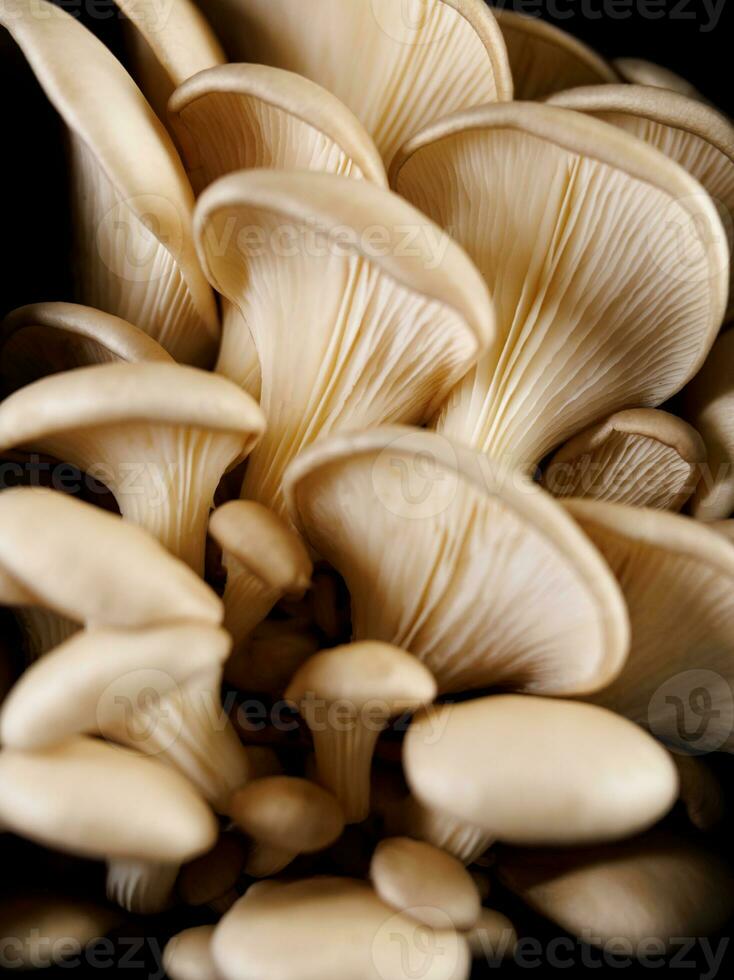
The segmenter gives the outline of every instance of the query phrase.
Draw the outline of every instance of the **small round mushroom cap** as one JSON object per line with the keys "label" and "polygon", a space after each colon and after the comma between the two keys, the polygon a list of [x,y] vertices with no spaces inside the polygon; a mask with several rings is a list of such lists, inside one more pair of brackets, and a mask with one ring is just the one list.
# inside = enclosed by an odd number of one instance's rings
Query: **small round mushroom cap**
{"label": "small round mushroom cap", "polygon": [[166,945],[163,956],[163,965],[169,980],[215,980],[217,972],[212,955],[212,941],[215,929],[214,925],[205,925],[187,929],[173,936]]}
{"label": "small round mushroom cap", "polygon": [[669,810],[678,796],[678,775],[667,751],[645,732],[622,717],[592,705],[575,702],[514,695],[498,695],[430,709],[415,718],[408,731],[403,747],[406,776],[414,794],[424,803],[481,827],[501,841],[531,845],[595,843],[626,837],[648,828]]}
{"label": "small round mushroom cap", "polygon": [[517,932],[510,919],[498,911],[490,908],[482,908],[477,922],[466,935],[471,955],[473,959],[491,963],[513,956],[517,942]]}
{"label": "small round mushroom cap", "polygon": [[477,922],[480,912],[480,897],[472,877],[457,859],[430,844],[403,837],[385,839],[379,843],[374,853],[370,868],[370,878],[377,894],[386,904],[415,918],[433,928],[445,928],[446,916],[458,931],[470,930]]}
{"label": "small round mushroom cap", "polygon": [[127,858],[164,862],[182,862],[210,849],[216,839],[217,827],[213,814],[186,779],[156,760],[83,736],[76,736],[49,750],[32,754],[9,749],[0,751],[0,822],[12,831],[44,845],[91,858]]}
{"label": "small round mushroom cap", "polygon": [[592,944],[599,945],[615,939],[625,939],[634,944],[655,939],[667,945],[680,937],[705,937],[722,928],[734,913],[734,874],[722,856],[695,841],[675,837],[666,832],[656,831],[633,840],[602,848],[563,850],[506,850],[501,855],[497,870],[502,883],[536,911],[560,925],[564,930]]}
{"label": "small round mushroom cap", "polygon": [[288,776],[272,776],[253,780],[232,795],[228,809],[230,817],[242,830],[256,841],[293,853],[308,853],[320,851],[332,844],[341,834],[344,828],[344,816],[340,805],[333,795],[309,780]]}
{"label": "small round mushroom cap", "polygon": [[708,101],[692,84],[682,77],[669,69],[646,60],[634,58],[617,58],[612,63],[615,70],[626,83],[636,85],[664,89],[675,92],[702,102]]}
{"label": "small round mushroom cap", "polygon": [[616,413],[574,437],[555,453],[544,473],[542,484],[556,497],[584,497],[672,511],[680,510],[695,489],[706,460],[706,448],[700,436],[691,426],[669,413],[652,409],[634,409]]}
{"label": "small round mushroom cap", "polygon": [[365,882],[344,878],[313,878],[267,888],[242,899],[225,915],[215,930],[212,946],[216,968],[229,980],[251,980],[253,976],[284,980],[379,980],[409,980],[412,975],[410,963],[423,963],[423,980],[466,980],[469,972],[469,953],[464,937],[452,930],[447,918],[445,930],[435,931],[386,906]]}

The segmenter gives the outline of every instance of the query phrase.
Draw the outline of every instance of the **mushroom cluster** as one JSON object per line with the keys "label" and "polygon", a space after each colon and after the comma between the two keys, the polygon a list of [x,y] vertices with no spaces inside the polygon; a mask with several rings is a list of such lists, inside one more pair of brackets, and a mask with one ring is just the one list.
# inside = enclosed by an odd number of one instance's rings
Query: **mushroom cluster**
{"label": "mushroom cluster", "polygon": [[678,936],[712,937],[734,916],[734,868],[725,838],[734,732],[734,326],[730,251],[734,243],[734,124],[667,69],[628,58],[610,62],[555,27],[472,0],[172,0],[116,0],[122,28],[119,58],[78,20],[44,0],[0,5],[0,32],[57,116],[67,159],[73,294],[46,295],[41,268],[25,306],[6,311],[0,330],[0,848],[26,857],[0,886],[1,967],[29,969],[82,960],[102,938],[156,934],[167,941],[160,968],[177,980],[467,980],[475,959],[497,964],[546,920],[573,943],[667,953]]}

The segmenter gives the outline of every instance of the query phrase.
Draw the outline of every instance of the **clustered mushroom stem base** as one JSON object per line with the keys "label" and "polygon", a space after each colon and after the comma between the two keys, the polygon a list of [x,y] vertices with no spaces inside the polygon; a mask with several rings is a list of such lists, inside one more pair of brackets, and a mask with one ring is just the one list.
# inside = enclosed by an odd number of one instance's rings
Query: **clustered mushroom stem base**
{"label": "clustered mushroom stem base", "polygon": [[370,787],[371,764],[378,737],[387,724],[383,724],[381,728],[371,719],[370,726],[366,728],[358,715],[353,718],[338,723],[340,731],[330,728],[319,732],[312,729],[319,782],[336,796],[343,808],[347,824],[361,823],[369,815],[370,803]]}
{"label": "clustered mushroom stem base", "polygon": [[264,620],[279,598],[281,593],[277,590],[263,587],[258,580],[248,576],[233,576],[225,560],[225,567],[228,571],[228,578],[223,597],[225,612],[224,626],[233,638],[233,652],[238,652],[254,628]]}

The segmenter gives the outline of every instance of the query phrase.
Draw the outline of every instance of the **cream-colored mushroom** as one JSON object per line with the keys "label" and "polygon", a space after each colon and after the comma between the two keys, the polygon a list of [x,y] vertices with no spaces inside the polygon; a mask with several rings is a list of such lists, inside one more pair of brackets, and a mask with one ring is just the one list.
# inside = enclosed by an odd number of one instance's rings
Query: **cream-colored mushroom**
{"label": "cream-colored mushroom", "polygon": [[680,510],[690,497],[703,473],[706,460],[706,449],[700,436],[691,426],[669,413],[653,409],[632,409],[616,413],[574,437],[556,452],[544,472],[542,485],[556,497],[581,497],[674,511]]}
{"label": "cream-colored mushroom", "polygon": [[46,377],[14,393],[0,405],[0,447],[30,446],[77,465],[109,487],[125,517],[147,529],[198,572],[203,571],[207,523],[214,494],[223,473],[246,457],[263,429],[264,421],[256,402],[228,380],[200,370],[175,364],[142,363],[134,364],[106,364],[77,369]]}
{"label": "cream-colored mushroom", "polygon": [[13,391],[48,375],[95,363],[153,361],[171,362],[172,358],[165,350],[143,331],[124,320],[104,312],[76,304],[60,302],[28,304],[9,313],[0,327],[0,373],[5,391]]}
{"label": "cream-colored mushroom", "polygon": [[702,102],[708,101],[692,84],[678,74],[667,68],[646,60],[637,58],[618,58],[613,61],[613,67],[625,83],[670,90]]}
{"label": "cream-colored mushroom", "polygon": [[485,285],[466,255],[439,229],[395,195],[368,182],[319,173],[256,170],[227,175],[210,186],[198,200],[195,223],[198,246],[207,275],[228,300],[238,305],[248,337],[225,337],[229,359],[237,361],[237,343],[253,337],[262,372],[261,406],[269,424],[264,438],[249,460],[242,494],[283,512],[281,477],[289,461],[308,444],[336,429],[357,429],[392,421],[419,422],[429,418],[493,338],[493,312]]}
{"label": "cream-colored mushroom", "polygon": [[725,800],[723,786],[715,772],[705,759],[676,752],[671,755],[678,771],[680,790],[680,799],[692,824],[700,830],[706,832],[711,830],[721,823],[725,812]]}
{"label": "cream-colored mushroom", "polygon": [[538,100],[549,94],[582,85],[599,85],[618,81],[618,76],[613,67],[593,50],[576,38],[552,24],[538,18],[499,8],[495,12],[507,49],[514,85],[514,99],[519,100]]}
{"label": "cream-colored mushroom", "polygon": [[246,10],[225,0],[209,0],[206,10],[232,61],[263,63],[301,74],[334,93],[363,122],[386,162],[410,134],[432,119],[470,105],[512,99],[512,77],[502,36],[490,9],[480,0],[422,0],[408,8],[391,0],[312,0],[306,7],[298,0],[249,0]]}
{"label": "cream-colored mushroom", "polygon": [[606,559],[619,582],[629,610],[631,629],[630,655],[622,672],[608,687],[594,696],[594,700],[650,728],[657,737],[696,753],[717,749],[734,751],[734,697],[730,665],[734,624],[734,555],[730,543],[717,533],[691,518],[618,504],[568,499],[562,503]]}
{"label": "cream-colored mushroom", "polygon": [[708,464],[698,485],[692,504],[692,514],[702,521],[715,521],[730,517],[734,511],[734,330],[730,329],[720,335],[713,347],[702,369],[684,391],[685,416],[702,435],[707,451]]}
{"label": "cream-colored mushroom", "polygon": [[286,490],[292,517],[310,545],[342,573],[351,594],[353,634],[357,640],[383,640],[410,651],[428,666],[443,693],[492,686],[512,687],[532,693],[567,694],[599,689],[619,673],[628,649],[628,624],[621,593],[606,565],[550,496],[519,473],[505,470],[495,461],[463,449],[438,434],[405,427],[389,427],[335,437],[306,450],[287,472]]}
{"label": "cream-colored mushroom", "polygon": [[298,598],[309,588],[312,570],[312,562],[302,541],[281,518],[258,502],[241,500],[228,502],[214,511],[209,522],[209,532],[222,550],[222,561],[227,573],[224,595],[225,625],[232,637],[236,651],[246,640],[256,625],[262,622],[275,604],[284,596]]}
{"label": "cream-colored mushroom", "polygon": [[467,931],[477,924],[480,913],[480,896],[470,875],[456,858],[429,844],[403,837],[382,840],[376,848],[370,867],[370,879],[377,894],[386,904],[436,929],[445,928],[447,918],[457,931]]}
{"label": "cream-colored mushroom", "polygon": [[436,684],[430,672],[408,653],[385,643],[366,641],[323,650],[305,662],[295,674],[286,692],[285,698],[295,705],[312,733],[319,777],[322,784],[332,792],[343,806],[346,823],[360,823],[369,813],[371,763],[377,739],[392,718],[431,703],[436,695]]}
{"label": "cream-colored mushroom", "polygon": [[483,828],[499,840],[530,845],[589,844],[627,837],[649,828],[673,806],[678,794],[677,772],[666,750],[636,725],[594,705],[516,695],[498,695],[435,708],[414,718],[402,748],[406,777],[414,794],[425,804]]}
{"label": "cream-colored mushroom", "polygon": [[192,192],[173,143],[134,82],[106,47],[77,20],[44,0],[20,0],[0,10],[0,21],[22,50],[49,100],[59,113],[67,129],[76,256],[75,268],[77,300],[129,320],[152,336],[178,360],[207,365],[215,351],[220,333],[215,302],[198,264],[191,235]]}
{"label": "cream-colored mushroom", "polygon": [[437,122],[406,143],[391,171],[391,185],[458,238],[483,272],[497,309],[500,343],[461,381],[434,423],[445,435],[530,471],[550,450],[603,416],[628,407],[656,407],[682,387],[700,368],[723,320],[727,300],[729,264],[726,234],[715,206],[701,185],[678,165],[633,136],[589,116],[553,106],[521,102],[468,110]]}
{"label": "cream-colored mushroom", "polygon": [[531,850],[509,850],[503,853],[497,870],[502,882],[534,909],[558,924],[566,931],[593,945],[623,939],[634,944],[658,940],[666,949],[674,940],[687,936],[705,937],[723,927],[734,912],[734,875],[722,856],[692,840],[679,839],[665,832],[656,831],[631,841],[600,848],[553,851]]}
{"label": "cream-colored mushroom", "polygon": [[442,931],[434,931],[385,905],[365,882],[344,878],[312,878],[285,884],[264,883],[255,894],[247,893],[222,919],[214,932],[212,950],[216,967],[227,980],[248,980],[255,975],[282,980],[385,980],[409,980],[419,963],[424,980],[466,980],[469,973],[469,954],[464,938],[452,930],[448,921]]}
{"label": "cream-colored mushroom", "polygon": [[475,926],[466,933],[466,938],[472,958],[476,960],[483,960],[490,965],[513,956],[517,945],[517,932],[511,921],[503,914],[496,910],[488,908],[481,908],[479,919]]}
{"label": "cream-colored mushroom", "polygon": [[300,854],[308,854],[324,850],[340,836],[344,828],[344,816],[341,806],[334,796],[314,783],[297,777],[276,775],[253,780],[233,794],[228,805],[229,815],[234,822],[251,840],[251,846],[245,862],[245,870],[248,875],[258,878],[275,875],[286,867]]}
{"label": "cream-colored mushroom", "polygon": [[167,976],[174,980],[213,980],[218,975],[212,956],[211,946],[215,928],[212,924],[189,928],[173,936],[166,945],[163,958],[163,964]]}

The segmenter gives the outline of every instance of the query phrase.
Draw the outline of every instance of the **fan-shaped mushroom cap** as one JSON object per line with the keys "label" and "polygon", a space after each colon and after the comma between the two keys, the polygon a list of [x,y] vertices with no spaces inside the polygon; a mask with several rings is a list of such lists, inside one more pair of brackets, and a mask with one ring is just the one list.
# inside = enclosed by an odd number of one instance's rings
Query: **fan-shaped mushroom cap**
{"label": "fan-shaped mushroom cap", "polygon": [[125,38],[128,58],[132,66],[132,73],[156,113],[165,123],[167,102],[174,89],[194,74],[225,62],[226,57],[205,16],[191,0],[167,0],[163,6],[156,0],[114,0],[125,16]]}
{"label": "fan-shaped mushroom cap", "polygon": [[43,752],[26,753],[4,748],[0,754],[0,819],[6,828],[45,845],[84,856],[181,862],[209,849],[216,839],[217,827],[213,815],[187,780],[158,762],[124,749],[80,735]]}
{"label": "fan-shaped mushroom cap", "polygon": [[605,558],[620,583],[628,607],[631,626],[630,655],[620,676],[593,699],[649,727],[657,737],[684,747],[685,751],[734,750],[734,703],[731,664],[734,629],[734,555],[730,543],[704,525],[689,518],[658,511],[600,502],[570,499],[562,502]]}
{"label": "fan-shaped mushroom cap", "polygon": [[21,676],[3,705],[0,714],[0,738],[6,747],[23,750],[44,749],[79,733],[111,733],[122,714],[152,696],[159,697],[200,673],[219,670],[229,651],[231,641],[224,630],[191,622],[185,624],[156,627],[134,631],[94,630],[78,633],[35,663]]}
{"label": "fan-shaped mushroom cap", "polygon": [[468,946],[473,959],[483,959],[488,964],[504,958],[513,956],[517,942],[517,933],[511,921],[503,914],[493,909],[481,908],[478,922],[466,935]]}
{"label": "fan-shaped mushroom cap", "polygon": [[113,493],[124,516],[148,529],[196,570],[203,569],[206,526],[215,491],[223,472],[245,458],[264,428],[263,416],[255,402],[226,378],[178,364],[140,363],[95,365],[46,377],[14,393],[0,405],[0,447],[29,445],[99,475]]}
{"label": "fan-shaped mushroom cap", "polygon": [[512,98],[512,79],[502,35],[489,8],[480,0],[423,0],[409,9],[393,0],[313,0],[306,6],[299,0],[249,0],[246,8],[221,0],[210,0],[206,11],[219,35],[223,39],[231,60],[273,65],[305,76],[337,95],[363,123],[386,161],[409,135],[432,119],[466,106]]}
{"label": "fan-shaped mushroom cap", "polygon": [[106,47],[75,19],[44,0],[20,0],[0,10],[0,21],[23,51],[46,94],[68,128],[77,257],[75,264],[78,300],[137,324],[179,360],[205,364],[213,355],[220,330],[214,298],[199,268],[191,235],[192,191],[172,142],[134,82]]}
{"label": "fan-shaped mushroom cap", "polygon": [[477,922],[480,914],[480,896],[471,876],[457,859],[429,844],[403,837],[385,839],[377,845],[370,867],[370,878],[377,894],[386,904],[417,919],[434,928],[446,928],[446,917],[458,931],[470,930]]}
{"label": "fan-shaped mushroom cap", "polygon": [[662,411],[651,409],[633,409],[616,413],[574,437],[557,451],[545,470],[542,483],[555,497],[584,497],[672,511],[680,510],[694,491],[706,459],[706,449],[700,436],[691,426],[674,416]]}
{"label": "fan-shaped mushroom cap", "polygon": [[669,69],[646,60],[634,58],[618,58],[613,61],[613,67],[625,82],[636,85],[646,86],[674,91],[693,99],[703,102],[707,102],[704,96],[688,81]]}
{"label": "fan-shaped mushroom cap", "polygon": [[720,335],[713,347],[704,366],[684,392],[686,416],[702,435],[707,450],[708,464],[698,485],[692,504],[692,514],[701,520],[714,521],[730,517],[734,511],[734,329],[730,329]]}
{"label": "fan-shaped mushroom cap", "polygon": [[320,781],[333,792],[344,808],[347,823],[356,823],[365,819],[369,811],[371,761],[377,739],[391,718],[431,703],[436,695],[436,684],[430,672],[411,655],[386,643],[367,641],[323,650],[305,662],[292,679],[284,697],[296,706],[312,732]]}
{"label": "fan-shaped mushroom cap", "polygon": [[734,875],[721,856],[695,842],[676,838],[666,833],[657,831],[629,841],[602,848],[557,851],[509,850],[502,854],[498,868],[502,882],[534,909],[558,924],[566,931],[596,946],[611,940],[626,939],[633,943],[658,939],[667,945],[680,936],[704,937],[723,927],[734,911]]}
{"label": "fan-shaped mushroom cap", "polygon": [[666,750],[641,729],[615,714],[587,704],[504,694],[435,708],[413,720],[402,748],[406,776],[414,794],[425,803],[481,827],[502,841],[535,845],[592,843],[625,837],[648,828],[672,807],[678,792],[677,773]]}
{"label": "fan-shaped mushroom cap", "polygon": [[44,376],[95,363],[153,361],[171,362],[172,358],[162,347],[140,329],[116,316],[81,305],[62,302],[47,302],[27,305],[13,311],[4,319],[0,332],[0,372],[5,388],[11,391],[33,382]]}
{"label": "fan-shaped mushroom cap", "polygon": [[292,518],[312,546],[343,574],[351,594],[354,637],[392,642],[419,657],[436,678],[442,693],[493,685],[512,686],[535,693],[564,694],[597,689],[617,675],[626,655],[629,631],[623,601],[609,570],[583,535],[579,535],[551,497],[516,471],[506,471],[493,461],[455,446],[438,434],[404,427],[389,427],[356,434],[345,434],[310,448],[292,464],[287,474],[286,491]]}
{"label": "fan-shaped mushroom cap", "polygon": [[672,759],[678,771],[680,788],[680,799],[686,809],[690,822],[701,831],[709,831],[722,821],[725,811],[724,791],[721,782],[710,766],[700,757],[674,753]]}
{"label": "fan-shaped mushroom cap", "polygon": [[468,110],[433,124],[406,144],[392,166],[391,184],[463,243],[485,277],[497,308],[500,343],[465,377],[441,411],[435,425],[448,436],[529,470],[564,440],[605,415],[629,407],[655,407],[681,388],[700,368],[722,322],[727,301],[729,262],[726,235],[714,204],[695,179],[648,144],[591,117],[553,106],[524,102]]}
{"label": "fan-shaped mushroom cap", "polygon": [[[493,338],[493,308],[480,275],[459,247],[398,196],[368,182],[318,173],[254,170],[225,176],[206,189],[196,208],[196,232],[201,258],[210,281],[232,302],[237,304],[257,347],[262,373],[261,405],[268,421],[267,433],[248,463],[242,495],[282,510],[281,478],[286,465],[304,446],[338,428],[362,428],[392,421],[421,422],[432,414]],[[411,244],[406,248],[406,228],[410,230]]]}
{"label": "fan-shaped mushroom cap", "polygon": [[231,171],[261,167],[280,169],[321,171],[368,180],[386,187],[387,179],[381,157],[363,125],[344,104],[330,92],[301,75],[260,64],[228,64],[199,73],[178,88],[169,101],[169,116],[184,154],[184,160],[195,190],[200,191],[215,179]]}
{"label": "fan-shaped mushroom cap", "polygon": [[[644,86],[622,85],[606,85],[579,88],[552,96],[548,101],[552,104],[588,114],[641,138],[684,167],[708,192],[721,210],[730,253],[734,242],[734,127],[729,119],[712,107],[675,92]],[[734,276],[730,277],[729,314],[734,313],[734,297],[732,291]]]}
{"label": "fan-shaped mushroom cap", "polygon": [[568,33],[536,16],[529,16],[498,8],[495,12],[506,45],[514,83],[514,99],[519,100],[537,100],[551,93],[582,85],[598,85],[618,81],[618,76],[611,65],[590,48]]}
{"label": "fan-shaped mushroom cap", "polygon": [[209,532],[222,549],[222,560],[228,574],[224,593],[225,623],[237,648],[257,624],[263,620],[278,600],[286,595],[298,597],[309,587],[312,570],[312,562],[300,537],[276,514],[257,502],[240,500],[229,502],[216,509],[210,517]]}
{"label": "fan-shaped mushroom cap", "polygon": [[344,878],[315,878],[267,887],[253,895],[249,893],[225,915],[215,930],[212,947],[215,965],[227,980],[249,980],[253,975],[284,980],[378,980],[406,980],[413,975],[410,963],[421,963],[423,980],[465,980],[469,972],[469,957],[465,939],[451,930],[447,918],[445,929],[435,932],[383,904],[372,889],[365,882]]}
{"label": "fan-shaped mushroom cap", "polygon": [[187,929],[173,936],[166,945],[163,958],[163,965],[167,976],[174,980],[212,980],[218,974],[212,957],[211,946],[215,928],[212,924]]}

